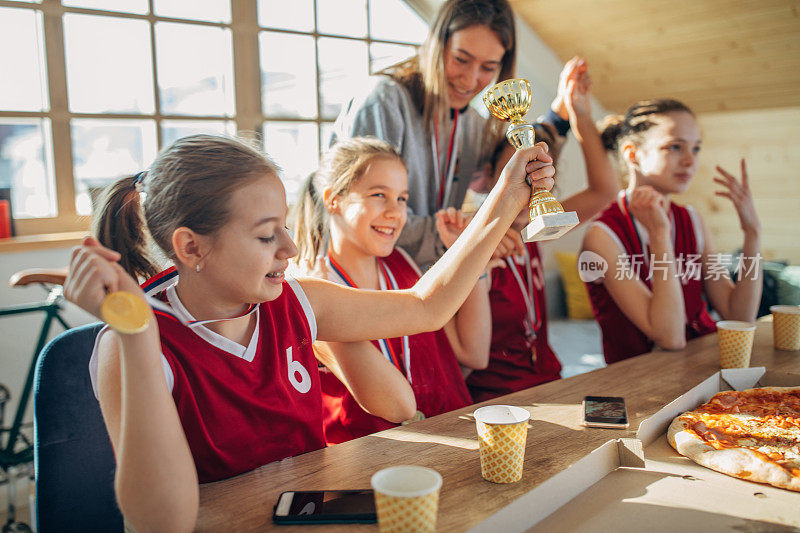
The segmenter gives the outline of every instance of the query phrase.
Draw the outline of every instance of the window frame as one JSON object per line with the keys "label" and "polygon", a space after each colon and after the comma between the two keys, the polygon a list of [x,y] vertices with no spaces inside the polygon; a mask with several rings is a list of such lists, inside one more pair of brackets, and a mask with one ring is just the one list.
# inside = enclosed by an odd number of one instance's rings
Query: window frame
{"label": "window frame", "polygon": [[[263,147],[262,131],[267,123],[301,122],[316,124],[319,150],[323,150],[323,124],[332,124],[333,120],[321,118],[320,72],[318,40],[326,37],[364,42],[369,55],[372,42],[419,47],[417,43],[372,38],[370,12],[372,0],[365,1],[367,31],[365,37],[354,37],[318,32],[317,27],[317,0],[313,0],[314,28],[309,32],[262,27],[258,24],[258,0],[231,0],[231,22],[212,22],[154,15],[154,0],[148,0],[149,13],[141,14],[65,6],[58,0],[42,0],[38,3],[9,0],[0,0],[0,7],[28,9],[41,13],[43,26],[45,86],[49,98],[50,110],[33,112],[0,110],[0,119],[50,119],[50,127],[57,215],[52,217],[14,219],[16,237],[87,231],[92,217],[79,215],[76,208],[76,190],[74,176],[71,123],[73,119],[139,119],[155,121],[158,150],[162,148],[162,124],[164,120],[207,121],[233,121],[238,135],[254,139]],[[105,113],[79,113],[70,111],[68,105],[63,16],[67,13],[94,15],[148,21],[150,35],[155,106],[153,114]],[[156,21],[230,29],[232,39],[234,106],[233,116],[216,115],[202,116],[165,114],[161,112],[155,32]],[[313,37],[316,74],[316,116],[312,118],[265,116],[262,104],[262,85],[259,55],[259,36],[262,31],[308,36]],[[425,21],[429,14],[420,0],[402,0]]]}

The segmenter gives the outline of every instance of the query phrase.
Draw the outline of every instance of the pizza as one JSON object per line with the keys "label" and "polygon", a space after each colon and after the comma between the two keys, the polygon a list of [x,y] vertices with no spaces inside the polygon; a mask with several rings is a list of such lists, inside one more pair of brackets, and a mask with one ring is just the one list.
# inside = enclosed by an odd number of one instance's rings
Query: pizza
{"label": "pizza", "polygon": [[800,492],[800,387],[766,387],[741,391],[727,391],[716,394],[706,403],[675,418],[667,431],[668,441],[679,453],[706,467],[735,477]]}

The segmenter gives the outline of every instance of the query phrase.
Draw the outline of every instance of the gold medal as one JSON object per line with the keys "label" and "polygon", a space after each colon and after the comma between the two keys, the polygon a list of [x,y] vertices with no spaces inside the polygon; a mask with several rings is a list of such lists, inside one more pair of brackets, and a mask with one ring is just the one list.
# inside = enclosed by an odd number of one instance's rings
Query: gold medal
{"label": "gold medal", "polygon": [[127,334],[139,333],[145,330],[150,322],[151,312],[149,305],[141,298],[134,294],[126,291],[116,291],[106,296],[101,306],[101,314],[104,321],[112,328],[120,333]]}
{"label": "gold medal", "polygon": [[420,411],[418,409],[413,416],[407,420],[401,423],[403,424],[400,425],[405,425],[425,419],[425,415]]}

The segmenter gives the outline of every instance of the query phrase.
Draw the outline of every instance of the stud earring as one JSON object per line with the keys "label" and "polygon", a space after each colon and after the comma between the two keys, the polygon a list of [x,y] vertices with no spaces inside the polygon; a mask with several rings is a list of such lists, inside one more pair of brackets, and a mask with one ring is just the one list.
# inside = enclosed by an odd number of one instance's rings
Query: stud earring
{"label": "stud earring", "polygon": [[196,266],[196,272],[199,273],[200,271],[200,267],[199,262]]}

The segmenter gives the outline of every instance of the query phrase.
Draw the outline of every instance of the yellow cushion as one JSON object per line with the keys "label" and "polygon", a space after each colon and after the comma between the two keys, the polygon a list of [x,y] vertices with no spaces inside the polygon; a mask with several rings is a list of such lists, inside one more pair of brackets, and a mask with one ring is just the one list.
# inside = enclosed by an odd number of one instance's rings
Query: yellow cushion
{"label": "yellow cushion", "polygon": [[594,316],[587,290],[582,280],[580,279],[577,267],[577,254],[566,252],[556,252],[556,259],[558,263],[561,277],[565,292],[568,316],[571,319],[592,319]]}

